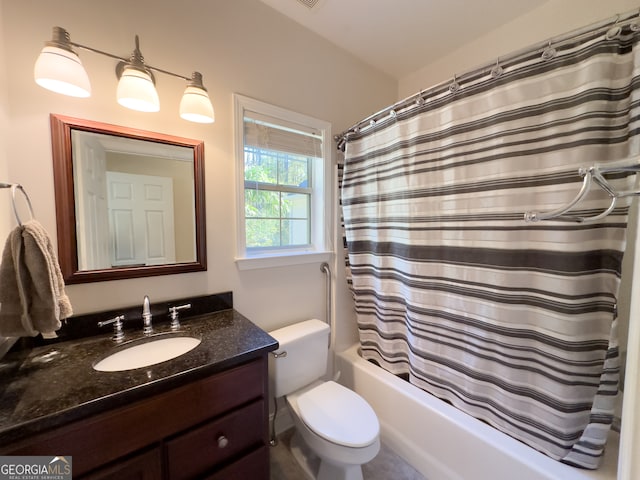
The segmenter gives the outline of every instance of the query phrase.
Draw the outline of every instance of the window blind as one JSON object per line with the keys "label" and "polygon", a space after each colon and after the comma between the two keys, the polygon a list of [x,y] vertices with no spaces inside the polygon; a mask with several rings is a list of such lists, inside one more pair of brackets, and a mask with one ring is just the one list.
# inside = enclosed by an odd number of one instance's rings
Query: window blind
{"label": "window blind", "polygon": [[322,139],[320,134],[306,127],[301,127],[294,124],[286,124],[266,116],[250,112],[245,112],[244,121],[244,145],[253,147],[313,157],[322,157]]}

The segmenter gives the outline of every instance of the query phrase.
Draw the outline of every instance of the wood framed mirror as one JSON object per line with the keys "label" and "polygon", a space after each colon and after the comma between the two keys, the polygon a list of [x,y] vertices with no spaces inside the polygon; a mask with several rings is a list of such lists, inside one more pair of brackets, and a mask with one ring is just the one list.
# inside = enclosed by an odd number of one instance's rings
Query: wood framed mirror
{"label": "wood framed mirror", "polygon": [[70,284],[202,271],[207,270],[206,249],[204,167],[204,142],[175,136],[51,114],[50,119],[52,140],[59,263],[65,282]]}

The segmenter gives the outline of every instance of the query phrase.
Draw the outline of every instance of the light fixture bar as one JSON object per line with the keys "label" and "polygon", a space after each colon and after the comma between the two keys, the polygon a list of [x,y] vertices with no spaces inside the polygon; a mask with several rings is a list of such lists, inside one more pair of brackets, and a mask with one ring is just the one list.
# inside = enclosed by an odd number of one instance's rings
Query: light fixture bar
{"label": "light fixture bar", "polygon": [[60,27],[53,27],[53,40],[46,43],[34,68],[34,76],[37,83],[47,89],[70,96],[83,97],[90,97],[91,90],[89,79],[79,58],[71,47],[88,51],[117,60],[116,73],[119,80],[117,93],[118,103],[124,106],[135,110],[153,112],[159,110],[159,101],[155,87],[155,78],[152,72],[161,73],[188,81],[179,109],[181,117],[187,120],[200,123],[212,123],[214,119],[213,107],[202,81],[202,75],[195,71],[192,76],[185,76],[154,66],[146,64],[139,48],[139,37],[135,37],[136,46],[131,56],[127,58],[72,41],[67,31]]}
{"label": "light fixture bar", "polygon": [[[71,41],[69,41],[69,45],[81,49],[85,50],[115,59],[126,63],[130,61],[130,58],[123,57],[116,55],[91,47]],[[145,63],[147,69],[168,75],[188,81],[191,81],[192,77],[186,76],[179,74],[150,65]]]}

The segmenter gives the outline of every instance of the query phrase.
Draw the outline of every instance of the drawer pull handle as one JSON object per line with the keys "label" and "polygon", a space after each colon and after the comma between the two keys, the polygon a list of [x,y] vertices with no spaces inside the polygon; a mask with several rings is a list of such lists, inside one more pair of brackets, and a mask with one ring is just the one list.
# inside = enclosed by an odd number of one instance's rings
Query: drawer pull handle
{"label": "drawer pull handle", "polygon": [[220,435],[217,440],[218,446],[218,447],[222,449],[228,446],[229,442],[228,438],[226,436],[222,435]]}

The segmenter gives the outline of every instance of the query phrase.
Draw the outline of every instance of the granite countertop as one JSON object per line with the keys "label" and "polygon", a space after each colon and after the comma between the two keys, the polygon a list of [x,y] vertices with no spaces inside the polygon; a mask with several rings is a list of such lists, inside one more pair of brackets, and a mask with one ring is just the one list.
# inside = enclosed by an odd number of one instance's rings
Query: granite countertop
{"label": "granite countertop", "polygon": [[[0,448],[33,434],[66,424],[79,419],[132,402],[210,375],[258,357],[267,352],[277,349],[277,341],[235,310],[230,309],[181,319],[181,332],[200,338],[202,343],[194,349],[172,360],[154,365],[121,372],[101,372],[93,370],[93,364],[106,356],[116,345],[109,333],[11,352],[0,361],[0,382],[2,393],[0,404]],[[169,332],[169,323],[154,325],[155,333]],[[142,336],[142,329],[133,333],[127,332],[126,342]]]}

